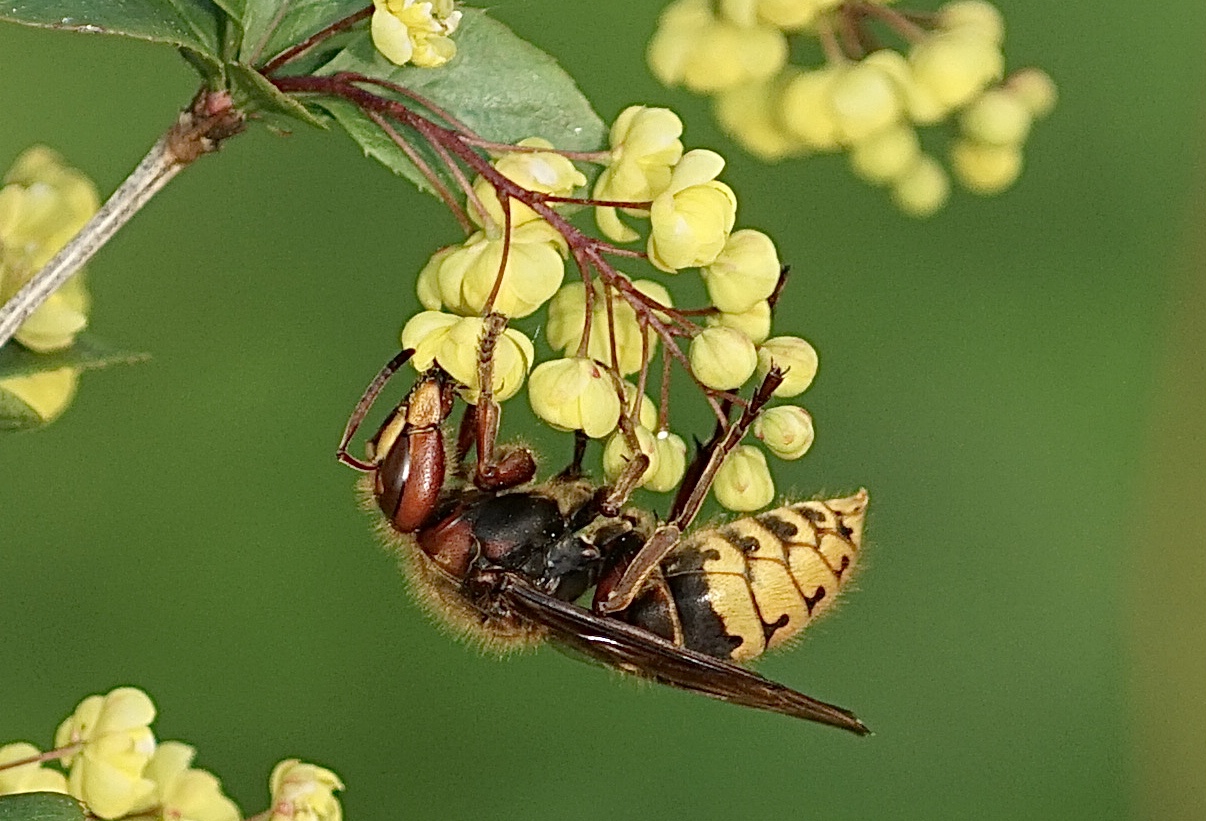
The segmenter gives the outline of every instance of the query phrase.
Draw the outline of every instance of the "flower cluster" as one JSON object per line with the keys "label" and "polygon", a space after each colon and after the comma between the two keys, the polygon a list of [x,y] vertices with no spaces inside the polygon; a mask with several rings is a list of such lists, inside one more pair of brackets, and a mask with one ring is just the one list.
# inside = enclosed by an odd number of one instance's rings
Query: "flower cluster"
{"label": "flower cluster", "polygon": [[[941,208],[950,194],[949,176],[937,159],[923,150],[917,128],[954,121],[958,134],[949,147],[950,164],[957,180],[972,193],[993,194],[1008,188],[1022,172],[1021,147],[1034,121],[1047,115],[1055,104],[1056,88],[1046,73],[1031,67],[1004,78],[1004,20],[988,0],[951,0],[934,13],[916,13],[892,8],[887,0],[720,0],[715,11],[710,0],[676,0],[664,11],[648,52],[651,69],[662,82],[714,96],[717,117],[727,131],[753,153],[769,161],[821,152],[846,151],[854,173],[868,182],[888,187],[896,204],[909,215],[926,216]],[[825,58],[823,65],[806,67],[790,63],[793,41],[802,38],[818,39]],[[884,46],[873,21],[904,42],[904,51]]]}
{"label": "flower cluster", "polygon": [[[4,178],[0,194],[0,305],[7,301],[73,237],[99,208],[99,199],[95,186],[84,174],[64,164],[60,156],[46,147],[34,147],[21,154]],[[44,354],[68,348],[87,323],[89,299],[81,271],[47,299],[17,330],[15,341],[31,351]],[[79,378],[77,369],[63,368],[0,380],[0,393],[16,400],[47,423],[57,417],[71,401]]]}
{"label": "flower cluster", "polygon": [[391,62],[398,65],[412,64],[430,69],[443,65],[456,55],[456,44],[450,37],[458,28],[463,13],[454,10],[454,0],[373,0],[374,9],[370,29],[373,42],[378,51]]}
{"label": "flower cluster", "polygon": [[[686,442],[668,424],[671,366],[685,367],[725,425],[729,406],[748,404],[739,391],[762,382],[773,366],[786,374],[774,396],[793,397],[807,389],[817,371],[816,353],[805,340],[790,336],[770,338],[773,303],[783,272],[774,243],[764,232],[736,226],[737,197],[719,178],[725,163],[720,155],[704,149],[684,150],[680,118],[669,110],[634,105],[621,113],[611,128],[608,150],[590,154],[560,152],[546,142],[532,138],[513,146],[492,146],[497,158],[465,186],[467,219],[476,230],[464,242],[439,249],[420,273],[416,289],[425,310],[410,319],[401,332],[402,345],[415,351],[411,361],[420,371],[438,364],[461,384],[466,402],[480,401],[484,359],[488,359],[493,400],[502,402],[517,394],[526,381],[532,411],[551,427],[604,440],[603,472],[612,482],[624,474],[638,450],[649,460],[634,484],[656,492],[670,492],[682,481],[688,459]],[[775,494],[765,458],[756,446],[745,446],[731,454],[716,481],[716,498],[732,510],[751,510],[768,504]],[[769,411],[754,433],[773,454],[789,459],[801,457],[812,442],[811,419],[801,407],[785,406]],[[663,277],[690,270],[698,273],[709,298],[707,306],[687,310],[677,307]],[[539,359],[532,338],[514,327],[491,333],[487,315],[502,315],[509,322],[531,317],[545,309],[544,340],[553,355]],[[557,208],[569,204],[594,206],[597,226],[607,240],[595,240],[571,225]],[[649,271],[639,279],[614,267],[607,256],[621,256]],[[661,409],[647,395],[657,357],[661,357]],[[602,166],[588,198],[580,195],[588,180],[576,161]],[[567,258],[573,258],[580,276],[565,284]],[[640,241],[641,251],[621,247]]]}
{"label": "flower cluster", "polygon": [[[157,713],[148,695],[134,687],[120,687],[104,695],[88,696],[58,728],[53,749],[43,752],[25,741],[0,746],[0,802],[4,795],[45,791],[69,794],[86,804],[91,815],[101,819],[139,818],[143,821],[238,821],[242,816],[237,806],[223,794],[219,780],[209,772],[191,767],[196,749],[177,741],[157,742],[149,726]],[[344,788],[338,777],[328,770],[291,759],[276,765],[270,780],[273,807],[262,815],[270,821],[341,821],[342,811],[333,791]],[[63,765],[65,773],[44,765],[52,761]]]}

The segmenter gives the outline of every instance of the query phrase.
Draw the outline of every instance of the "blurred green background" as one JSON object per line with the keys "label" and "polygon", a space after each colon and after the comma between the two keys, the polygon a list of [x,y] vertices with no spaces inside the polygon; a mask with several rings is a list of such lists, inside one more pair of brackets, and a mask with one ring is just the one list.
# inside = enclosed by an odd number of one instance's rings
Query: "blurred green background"
{"label": "blurred green background", "polygon": [[[1042,64],[1061,85],[1061,107],[1031,138],[1026,175],[1011,193],[982,202],[963,195],[926,223],[900,217],[880,192],[853,181],[840,157],[762,167],[723,141],[700,100],[656,86],[641,61],[660,3],[497,0],[492,13],[561,59],[608,121],[630,102],[670,103],[685,117],[687,145],[720,147],[731,159],[725,178],[742,197],[740,224],[768,230],[796,270],[779,327],[808,337],[822,353],[822,372],[805,399],[819,426],[815,451],[778,475],[801,495],[869,486],[873,500],[866,568],[844,607],[794,650],[768,659],[759,669],[795,688],[854,709],[877,733],[869,740],[623,680],[550,652],[499,662],[452,642],[422,617],[352,499],[353,476],[331,458],[346,416],[363,386],[394,349],[397,327],[414,308],[413,275],[435,247],[458,239],[452,219],[337,136],[301,129],[285,140],[257,128],[176,180],[91,266],[95,331],[115,342],[153,353],[151,363],[86,376],[74,408],[46,432],[0,439],[0,739],[49,743],[54,728],[82,696],[128,683],[148,689],[159,706],[158,737],[188,740],[249,815],[263,807],[272,763],[293,755],[334,767],[345,779],[348,819],[450,818],[1206,819],[1206,434],[1206,246],[1202,132],[1204,4],[1186,0],[1145,7],[1007,0],[1009,65]],[[49,142],[111,191],[192,94],[194,78],[170,48],[0,26],[0,166],[33,142]],[[509,430],[532,437],[534,428],[514,413]],[[543,447],[549,464],[563,461],[560,442]]]}

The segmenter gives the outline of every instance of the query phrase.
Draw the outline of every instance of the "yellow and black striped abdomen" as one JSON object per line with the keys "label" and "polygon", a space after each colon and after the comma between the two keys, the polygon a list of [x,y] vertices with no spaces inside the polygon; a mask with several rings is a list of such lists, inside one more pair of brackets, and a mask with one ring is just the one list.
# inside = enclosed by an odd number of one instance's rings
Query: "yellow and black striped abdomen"
{"label": "yellow and black striped abdomen", "polygon": [[683,646],[737,663],[752,659],[792,638],[831,606],[842,585],[849,579],[861,545],[867,498],[865,489],[852,496],[835,500],[801,502],[690,534],[666,559],[650,585],[626,612],[628,620]]}

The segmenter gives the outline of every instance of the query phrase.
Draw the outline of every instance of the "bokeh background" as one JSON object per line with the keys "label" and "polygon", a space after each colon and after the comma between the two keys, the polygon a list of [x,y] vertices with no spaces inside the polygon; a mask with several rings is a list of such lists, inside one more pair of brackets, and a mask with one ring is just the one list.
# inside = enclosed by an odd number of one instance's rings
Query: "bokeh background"
{"label": "bokeh background", "polygon": [[[1007,0],[1009,65],[1042,64],[1060,82],[1062,105],[1030,140],[1027,172],[1012,193],[985,201],[963,196],[925,223],[899,216],[880,192],[853,181],[840,157],[762,167],[723,141],[699,99],[658,87],[641,63],[660,3],[496,0],[493,13],[563,61],[608,121],[630,102],[672,104],[686,119],[688,145],[721,147],[731,158],[726,177],[742,199],[740,223],[771,232],[798,274],[786,295],[780,328],[806,336],[821,350],[822,372],[805,399],[820,430],[814,452],[778,474],[798,494],[871,488],[870,547],[858,590],[798,647],[760,666],[771,677],[854,709],[877,733],[867,739],[626,681],[548,651],[500,662],[458,645],[423,619],[352,499],[353,476],[331,458],[341,427],[361,388],[394,349],[397,328],[414,307],[413,276],[434,248],[458,238],[453,220],[336,135],[302,129],[284,139],[257,128],[176,180],[90,267],[96,332],[154,356],[148,364],[88,375],[73,409],[46,432],[0,439],[0,739],[49,743],[54,728],[83,695],[135,683],[157,700],[159,737],[187,739],[249,815],[263,807],[272,763],[293,755],[332,766],[345,778],[348,819],[466,818],[1206,819],[1206,261],[1203,144],[1205,6],[1198,0],[1139,6]],[[0,166],[33,142],[49,142],[111,191],[193,92],[190,70],[166,47],[0,26]],[[507,418],[511,432],[538,437],[518,411]],[[562,462],[564,442],[543,440],[549,464]]]}

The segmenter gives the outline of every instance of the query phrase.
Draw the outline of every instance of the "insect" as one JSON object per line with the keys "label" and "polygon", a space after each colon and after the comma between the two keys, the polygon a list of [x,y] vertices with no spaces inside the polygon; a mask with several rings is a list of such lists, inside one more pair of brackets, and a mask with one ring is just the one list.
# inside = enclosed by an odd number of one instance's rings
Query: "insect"
{"label": "insect", "polygon": [[[858,556],[867,501],[865,490],[842,499],[800,502],[718,526],[687,531],[725,454],[743,435],[782,377],[772,369],[743,414],[699,449],[667,518],[659,523],[651,512],[622,505],[644,468],[641,463],[610,487],[593,484],[581,472],[586,439],[578,435],[572,465],[551,480],[533,485],[536,463],[525,447],[497,445],[499,411],[487,389],[465,411],[454,444],[446,447],[444,429],[460,387],[437,366],[423,373],[368,443],[365,461],[346,451],[361,422],[393,374],[414,354],[406,349],[393,358],[366,389],[349,420],[337,453],[339,460],[364,473],[360,486],[368,504],[382,512],[382,534],[401,554],[406,571],[424,604],[457,632],[499,651],[550,640],[607,666],[665,684],[739,704],[832,725],[861,735],[870,732],[850,711],[813,699],[739,665],[789,640],[830,605]],[[492,342],[488,324],[479,355],[480,385],[489,386]],[[589,608],[575,603],[594,588]]]}

